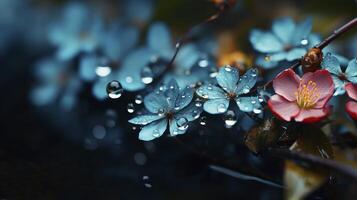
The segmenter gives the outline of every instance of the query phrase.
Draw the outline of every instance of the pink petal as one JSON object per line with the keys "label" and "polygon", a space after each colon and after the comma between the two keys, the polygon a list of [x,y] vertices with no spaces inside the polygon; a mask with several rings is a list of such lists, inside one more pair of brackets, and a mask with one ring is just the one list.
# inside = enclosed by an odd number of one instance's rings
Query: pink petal
{"label": "pink petal", "polygon": [[355,120],[357,120],[357,102],[351,101],[350,101],[346,103],[346,110],[351,117]]}
{"label": "pink petal", "polygon": [[316,109],[310,109],[306,110],[302,109],[299,114],[295,117],[295,121],[299,122],[310,123],[318,122],[319,121],[326,117],[328,115],[331,108],[331,106],[325,106],[327,107]]}
{"label": "pink petal", "polygon": [[295,93],[297,90],[299,86],[300,81],[300,77],[291,69],[286,69],[288,70],[285,70],[279,74],[277,76],[273,81],[273,85],[275,92],[286,99],[290,101],[295,101],[296,99]]}
{"label": "pink petal", "polygon": [[357,84],[355,84],[349,83],[345,85],[345,89],[349,97],[357,101]]}
{"label": "pink petal", "polygon": [[295,117],[298,113],[299,114],[300,109],[297,105],[296,102],[291,102],[282,97],[278,95],[274,95],[269,99],[268,104],[268,105],[273,114],[277,116],[279,118],[286,121],[291,121],[291,118]]}
{"label": "pink petal", "polygon": [[334,85],[333,80],[330,74],[327,70],[318,70],[313,73],[307,73],[303,75],[301,82],[301,84],[305,84],[307,85],[309,81],[311,81],[315,82],[318,89],[319,95],[320,93],[319,99],[315,107],[316,108],[323,108],[332,96],[334,91]]}

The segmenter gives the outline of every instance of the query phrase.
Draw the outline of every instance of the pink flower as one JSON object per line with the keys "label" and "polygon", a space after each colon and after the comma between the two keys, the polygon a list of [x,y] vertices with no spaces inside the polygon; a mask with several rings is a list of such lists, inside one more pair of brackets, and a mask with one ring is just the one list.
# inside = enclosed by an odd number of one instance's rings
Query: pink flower
{"label": "pink flower", "polygon": [[326,70],[318,70],[312,73],[312,72],[305,73],[301,79],[291,68],[280,73],[273,81],[273,87],[276,93],[268,100],[268,105],[273,114],[285,121],[291,121],[293,119],[298,122],[310,123],[319,121],[328,115],[331,107],[327,103],[332,96],[334,91],[334,84],[330,73]]}
{"label": "pink flower", "polygon": [[355,101],[350,101],[346,103],[346,110],[349,114],[354,120],[357,120],[357,88],[357,84],[348,83],[347,85],[346,83],[345,89],[347,93],[347,95]]}

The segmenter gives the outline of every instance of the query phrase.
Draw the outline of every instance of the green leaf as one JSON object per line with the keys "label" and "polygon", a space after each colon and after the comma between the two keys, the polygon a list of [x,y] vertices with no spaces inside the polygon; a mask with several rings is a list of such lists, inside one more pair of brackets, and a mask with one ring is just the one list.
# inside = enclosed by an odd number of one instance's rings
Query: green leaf
{"label": "green leaf", "polygon": [[[302,166],[301,164],[290,161],[285,161],[284,183],[286,187],[285,194],[286,199],[290,199],[293,200],[297,199],[301,199],[305,197],[324,183],[329,175],[329,171],[319,168],[315,167],[306,163]],[[331,145],[328,139],[323,132],[319,129],[313,126],[309,125],[305,125],[300,129],[301,131],[300,136],[295,143],[291,146],[290,150],[300,152],[306,154],[312,154],[318,156],[322,158],[331,159],[333,158],[333,150]]]}

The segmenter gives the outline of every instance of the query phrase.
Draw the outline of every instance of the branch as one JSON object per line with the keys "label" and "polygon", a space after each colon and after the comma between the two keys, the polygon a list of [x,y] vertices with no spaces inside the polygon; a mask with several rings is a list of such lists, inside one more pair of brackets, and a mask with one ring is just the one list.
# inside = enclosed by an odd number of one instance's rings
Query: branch
{"label": "branch", "polygon": [[269,155],[286,159],[297,161],[301,161],[319,166],[323,168],[325,168],[337,173],[355,181],[357,181],[357,170],[349,166],[345,165],[343,165],[335,161],[318,157],[314,155],[309,154],[305,154],[287,150],[283,149],[271,148],[267,150],[267,151]]}

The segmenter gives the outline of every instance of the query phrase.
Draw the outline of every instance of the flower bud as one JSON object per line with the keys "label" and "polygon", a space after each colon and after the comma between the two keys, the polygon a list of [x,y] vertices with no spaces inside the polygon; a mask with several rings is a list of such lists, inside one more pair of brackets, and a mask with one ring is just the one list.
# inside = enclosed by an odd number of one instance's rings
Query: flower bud
{"label": "flower bud", "polygon": [[302,67],[304,73],[311,72],[321,69],[321,65],[323,54],[320,48],[311,48],[304,56],[301,61]]}

